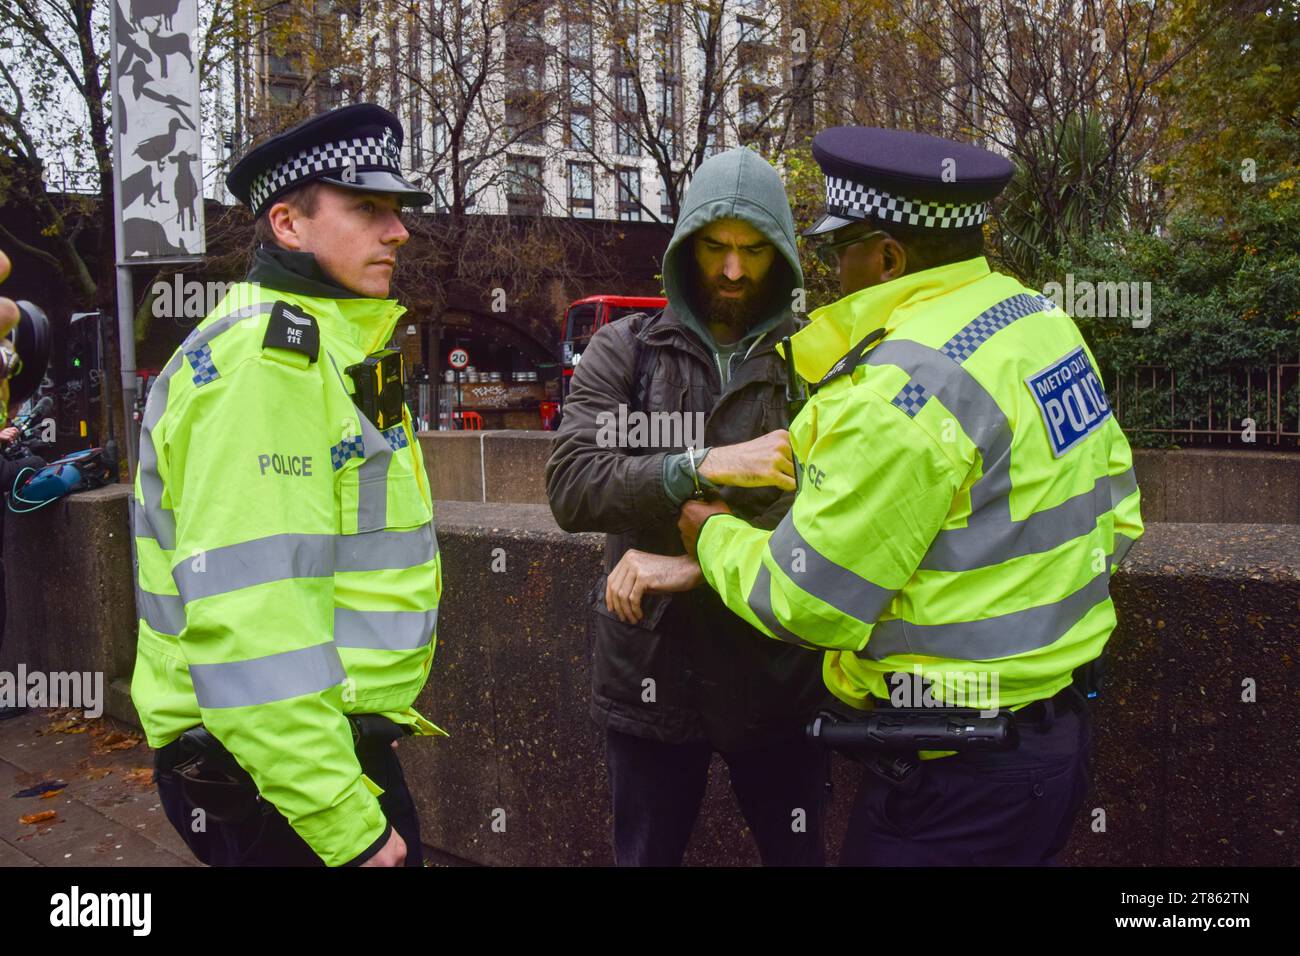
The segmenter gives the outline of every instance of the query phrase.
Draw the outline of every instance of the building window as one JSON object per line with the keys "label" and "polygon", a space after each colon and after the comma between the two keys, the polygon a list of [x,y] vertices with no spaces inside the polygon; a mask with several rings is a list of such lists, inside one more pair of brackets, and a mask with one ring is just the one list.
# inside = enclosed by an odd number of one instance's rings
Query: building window
{"label": "building window", "polygon": [[590,65],[592,57],[592,34],[591,21],[583,17],[567,24],[568,38],[568,54],[570,62]]}
{"label": "building window", "polygon": [[412,25],[409,39],[410,71],[408,75],[408,99],[410,106],[410,130],[409,143],[412,167],[418,171],[424,167],[424,126],[421,102],[421,91],[419,78],[422,74],[421,59],[422,44],[416,27]]}
{"label": "building window", "polygon": [[660,219],[666,222],[673,222],[673,217],[669,189],[668,185],[661,173],[659,177],[660,211]]}
{"label": "building window", "polygon": [[570,111],[568,127],[570,148],[586,150],[591,150],[591,132],[592,120],[589,112],[578,110]]}
{"label": "building window", "polygon": [[640,156],[640,144],[630,123],[620,122],[615,125],[616,141],[616,153],[627,156]]}
{"label": "building window", "polygon": [[680,158],[678,132],[680,125],[679,111],[680,91],[680,84],[660,80],[658,91],[658,138],[670,158],[676,160]]}
{"label": "building window", "polygon": [[705,125],[705,143],[703,152],[706,159],[725,150],[725,141],[721,126],[715,116]]}
{"label": "building window", "polygon": [[568,166],[569,188],[569,212],[573,218],[594,219],[594,189],[593,166],[589,163],[570,162]]}
{"label": "building window", "polygon": [[446,170],[442,169],[437,169],[434,174],[434,209],[435,213],[445,213],[449,211],[449,204],[446,193],[447,177]]}
{"label": "building window", "polygon": [[507,160],[507,211],[509,215],[540,215],[543,208],[542,173],[541,161],[535,157],[513,156]]}
{"label": "building window", "polygon": [[634,168],[618,168],[617,173],[617,208],[619,220],[636,221],[641,220],[640,187],[641,170]]}
{"label": "building window", "polygon": [[636,134],[638,115],[637,96],[634,75],[626,73],[615,76],[615,152],[621,155],[640,156],[640,143]]}
{"label": "building window", "polygon": [[506,80],[506,96],[505,113],[507,133],[514,140],[525,143],[540,145],[544,143],[545,106],[545,60],[546,52],[542,37],[543,13],[542,9],[531,9],[509,23],[506,30],[507,40],[505,68]]}
{"label": "building window", "polygon": [[459,176],[463,197],[464,207],[467,212],[476,206],[479,184],[473,176],[474,168],[469,160],[461,160],[460,165]]}

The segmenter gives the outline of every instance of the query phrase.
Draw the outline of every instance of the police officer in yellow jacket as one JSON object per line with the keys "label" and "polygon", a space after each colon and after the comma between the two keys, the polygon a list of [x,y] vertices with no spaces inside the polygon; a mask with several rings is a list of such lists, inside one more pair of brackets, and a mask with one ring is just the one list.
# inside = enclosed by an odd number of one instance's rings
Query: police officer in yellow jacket
{"label": "police officer in yellow jacket", "polygon": [[140,621],[132,696],[150,745],[157,748],[155,778],[169,819],[202,861],[216,865],[421,865],[418,819],[395,753],[399,736],[442,734],[411,707],[431,668],[441,578],[429,485],[401,391],[400,354],[384,349],[404,308],[387,296],[398,249],[408,238],[397,208],[431,201],[400,174],[401,126],[387,110],[364,103],[319,115],[249,151],[227,177],[230,190],[254,211],[259,240],[251,271],[189,335],[153,385],[144,415],[132,512]]}
{"label": "police officer in yellow jacket", "polygon": [[826,177],[827,214],[805,234],[824,238],[818,254],[839,274],[843,298],[811,314],[811,323],[792,338],[793,366],[815,391],[789,431],[799,488],[793,508],[773,533],[753,528],[715,503],[687,502],[679,523],[688,549],[695,548],[703,575],[730,608],[774,639],[826,649],[823,679],[852,713],[893,706],[964,705],[990,713],[1009,708],[1020,736],[1018,749],[987,751],[917,751],[909,757],[868,760],[852,813],[840,862],[859,865],[1046,864],[1063,848],[1088,788],[1089,715],[1074,675],[1099,657],[1117,621],[1108,586],[1112,571],[1142,530],[1131,452],[1105,395],[1094,359],[1072,320],[1048,299],[989,268],[981,253],[987,206],[1013,174],[1009,161],[974,146],[902,131],[840,126],[817,135],[812,150]]}

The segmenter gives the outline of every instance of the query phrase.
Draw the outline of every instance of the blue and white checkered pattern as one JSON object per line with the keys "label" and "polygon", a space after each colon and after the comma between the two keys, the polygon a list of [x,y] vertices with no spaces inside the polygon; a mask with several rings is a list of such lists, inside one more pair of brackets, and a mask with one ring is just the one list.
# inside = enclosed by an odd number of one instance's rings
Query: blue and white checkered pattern
{"label": "blue and white checkered pattern", "polygon": [[915,416],[927,402],[930,396],[922,384],[915,382],[907,382],[900,391],[896,397],[892,400],[892,404],[898,407],[911,417]]}
{"label": "blue and white checkered pattern", "polygon": [[330,448],[331,462],[332,466],[335,471],[339,470],[349,459],[364,457],[364,440],[359,436],[346,438]]}
{"label": "blue and white checkered pattern", "polygon": [[400,424],[387,429],[382,432],[392,450],[396,451],[408,446],[408,442],[404,426]]}
{"label": "blue and white checkered pattern", "polygon": [[988,216],[988,203],[984,202],[963,205],[934,203],[897,196],[851,180],[833,176],[826,176],[826,211],[832,215],[852,219],[864,219],[873,216],[884,221],[925,228],[958,229],[982,224]]}
{"label": "blue and white checkered pattern", "polygon": [[206,343],[195,349],[184,354],[194,370],[193,381],[196,386],[201,387],[221,377],[212,360],[211,346]]}
{"label": "blue and white checkered pattern", "polygon": [[341,171],[349,165],[379,167],[400,176],[399,149],[391,129],[386,129],[383,137],[359,137],[315,145],[292,156],[255,177],[250,187],[250,204],[255,213],[259,213],[266,199],[297,182],[315,177],[323,173]]}
{"label": "blue and white checkered pattern", "polygon": [[[984,311],[955,334],[938,350],[955,362],[962,363],[994,334],[1021,317],[1054,308],[1054,302],[1042,296],[1021,293],[1000,302]],[[891,402],[913,418],[928,401],[930,394],[920,382],[909,380]]]}
{"label": "blue and white checkered pattern", "polygon": [[983,312],[959,331],[939,350],[958,363],[964,362],[981,345],[994,334],[1021,317],[1053,308],[1053,303],[1041,296],[1021,293],[1000,302]]}

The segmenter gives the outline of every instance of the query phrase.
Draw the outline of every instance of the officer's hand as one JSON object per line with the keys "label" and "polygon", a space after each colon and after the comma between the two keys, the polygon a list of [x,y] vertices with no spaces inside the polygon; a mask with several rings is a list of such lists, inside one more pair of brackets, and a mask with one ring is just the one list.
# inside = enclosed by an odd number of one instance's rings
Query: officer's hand
{"label": "officer's hand", "polygon": [[683,544],[691,558],[696,558],[696,546],[700,527],[712,514],[732,512],[723,500],[705,501],[689,500],[683,503],[679,516],[678,527]]}
{"label": "officer's hand", "polygon": [[404,865],[407,851],[405,842],[394,827],[391,832],[388,840],[383,848],[375,855],[361,865],[361,867],[400,867]]}
{"label": "officer's hand", "polygon": [[715,484],[743,487],[755,487],[774,486],[782,490],[791,491],[796,487],[793,461],[788,430],[778,429],[745,443],[711,448],[698,469],[699,474]]}
{"label": "officer's hand", "polygon": [[19,433],[17,427],[9,426],[0,431],[0,445],[8,445],[18,438]]}
{"label": "officer's hand", "polygon": [[[11,299],[0,297],[0,337],[6,335],[9,331],[19,320],[19,313],[15,302]],[[0,284],[8,277],[11,267],[10,262],[6,255],[0,250]]]}
{"label": "officer's hand", "polygon": [[679,592],[691,590],[703,580],[698,564],[688,556],[665,556],[629,549],[607,577],[606,604],[624,623],[639,623],[643,616],[641,605],[642,596],[647,593]]}

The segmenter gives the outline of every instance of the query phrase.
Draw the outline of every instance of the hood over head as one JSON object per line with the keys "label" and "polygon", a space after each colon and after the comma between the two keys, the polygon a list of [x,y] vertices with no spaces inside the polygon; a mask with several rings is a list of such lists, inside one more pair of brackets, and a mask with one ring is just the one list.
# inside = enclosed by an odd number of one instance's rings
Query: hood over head
{"label": "hood over head", "polygon": [[694,274],[691,245],[686,239],[706,225],[722,219],[738,219],[756,228],[777,246],[778,255],[771,267],[784,273],[771,300],[771,310],[760,317],[742,337],[743,342],[770,329],[791,313],[793,290],[804,285],[797,251],[794,222],[785,188],[776,170],[752,149],[742,147],[726,151],[703,162],[695,172],[681,208],[679,220],[664,257],[663,272],[665,294],[674,313],[709,345],[714,343],[705,316],[696,315],[696,298],[688,287]]}

